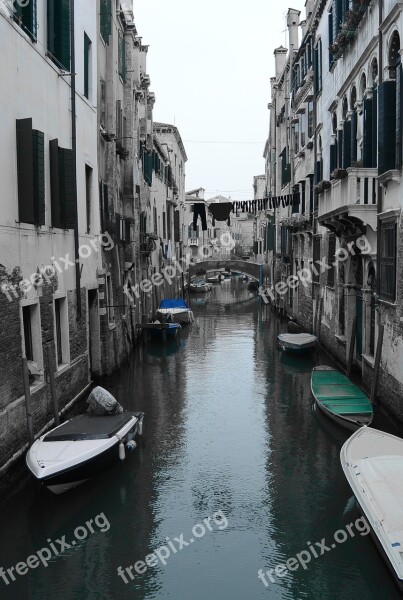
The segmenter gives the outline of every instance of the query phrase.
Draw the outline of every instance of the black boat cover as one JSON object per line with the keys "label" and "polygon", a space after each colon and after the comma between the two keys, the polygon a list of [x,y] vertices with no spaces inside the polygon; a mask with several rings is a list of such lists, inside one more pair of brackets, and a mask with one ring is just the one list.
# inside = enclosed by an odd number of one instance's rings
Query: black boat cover
{"label": "black boat cover", "polygon": [[112,437],[129,422],[133,415],[139,419],[143,416],[143,413],[125,412],[121,414],[112,416],[93,416],[85,414],[74,417],[70,420],[59,427],[51,431],[45,436],[43,441],[49,442],[62,441],[77,441],[103,439],[107,439]]}

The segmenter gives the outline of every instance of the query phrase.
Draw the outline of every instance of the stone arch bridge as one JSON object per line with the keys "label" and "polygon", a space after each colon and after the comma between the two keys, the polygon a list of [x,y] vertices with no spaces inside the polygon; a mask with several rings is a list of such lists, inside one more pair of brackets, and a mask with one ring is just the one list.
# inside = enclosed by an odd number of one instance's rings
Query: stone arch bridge
{"label": "stone arch bridge", "polygon": [[238,271],[243,274],[247,275],[257,281],[261,284],[266,271],[267,265],[260,264],[249,261],[234,259],[228,259],[222,260],[206,260],[190,265],[189,272],[190,276],[197,275],[200,270],[217,270],[222,269],[234,271]]}

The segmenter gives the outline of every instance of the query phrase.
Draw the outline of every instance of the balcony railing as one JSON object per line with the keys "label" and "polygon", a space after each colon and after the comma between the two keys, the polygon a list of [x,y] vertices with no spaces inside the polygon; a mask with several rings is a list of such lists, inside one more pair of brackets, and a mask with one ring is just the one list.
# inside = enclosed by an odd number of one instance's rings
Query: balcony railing
{"label": "balcony railing", "polygon": [[319,200],[319,216],[320,216],[347,205],[376,205],[377,201],[377,168],[347,168],[347,177],[340,179],[333,179],[330,188],[324,191]]}
{"label": "balcony railing", "polygon": [[331,228],[335,225],[342,230],[345,224],[356,225],[361,228],[369,225],[375,232],[376,228],[378,172],[376,168],[360,168],[352,167],[343,172],[339,169],[337,173],[341,177],[332,180],[329,188],[324,190],[319,196],[318,217],[320,223]]}
{"label": "balcony railing", "polygon": [[193,239],[189,239],[189,246],[191,246],[198,247],[199,245],[199,239],[195,238],[191,238]]}

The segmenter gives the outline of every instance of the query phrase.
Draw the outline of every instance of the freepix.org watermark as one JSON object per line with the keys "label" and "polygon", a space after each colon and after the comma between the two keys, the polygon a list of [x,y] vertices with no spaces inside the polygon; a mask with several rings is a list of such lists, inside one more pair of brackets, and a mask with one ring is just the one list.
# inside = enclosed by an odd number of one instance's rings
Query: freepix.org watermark
{"label": "freepix.org watermark", "polygon": [[267,589],[269,582],[276,583],[276,578],[281,579],[287,576],[291,572],[296,571],[301,567],[306,571],[312,559],[316,559],[331,551],[348,539],[355,537],[355,533],[354,529],[362,536],[366,536],[370,531],[370,526],[364,517],[360,517],[354,522],[346,525],[345,529],[341,529],[335,532],[333,536],[333,541],[327,545],[326,538],[322,538],[320,541],[315,543],[307,542],[308,550],[304,549],[284,562],[264,572],[262,568],[258,570],[258,577]]}
{"label": "freepix.org watermark", "polygon": [[7,299],[11,302],[15,299],[19,299],[19,295],[18,290],[27,293],[34,287],[43,285],[44,279],[49,285],[52,281],[52,279],[57,273],[61,273],[76,265],[80,259],[86,259],[90,257],[93,252],[98,252],[101,246],[105,251],[109,251],[113,249],[114,243],[109,233],[105,232],[90,240],[88,244],[82,244],[78,250],[79,258],[71,261],[69,252],[65,256],[57,259],[53,256],[51,258],[51,263],[40,268],[27,279],[23,279],[17,284],[11,283],[7,278],[3,278],[0,287],[1,292],[6,295]]}
{"label": "freepix.org watermark", "polygon": [[135,573],[141,575],[145,573],[149,567],[155,567],[159,564],[165,566],[169,558],[183,549],[190,546],[196,541],[206,535],[207,531],[212,532],[215,526],[220,531],[228,528],[228,521],[223,512],[219,510],[210,517],[205,518],[202,523],[198,523],[192,527],[191,536],[187,541],[182,533],[177,537],[172,540],[168,537],[165,538],[165,544],[161,546],[152,553],[146,556],[144,560],[138,560],[135,564],[125,568],[120,565],[117,569],[117,575],[127,584],[135,579]]}
{"label": "freepix.org watermark", "polygon": [[16,576],[25,576],[29,571],[29,569],[35,569],[41,566],[48,567],[51,560],[55,557],[62,555],[65,551],[70,549],[77,545],[77,543],[82,542],[91,534],[93,534],[97,531],[104,533],[110,529],[110,524],[103,511],[94,518],[89,520],[83,525],[76,527],[73,533],[74,537],[70,543],[66,542],[66,534],[60,538],[55,540],[47,539],[47,545],[28,557],[24,562],[19,562],[14,566],[7,568],[0,567],[0,577],[7,586],[16,581]]}
{"label": "freepix.org watermark", "polygon": [[295,275],[291,275],[284,281],[279,281],[273,286],[260,286],[258,292],[264,303],[274,302],[276,294],[283,297],[290,289],[296,290],[302,282],[303,287],[306,287],[313,282],[313,275],[318,276],[319,274],[327,271],[346,261],[350,255],[355,256],[358,254],[362,255],[371,253],[371,247],[366,236],[362,236],[354,242],[350,242],[346,248],[339,248],[335,253],[334,261],[330,266],[325,259],[319,260],[307,267],[300,269]]}

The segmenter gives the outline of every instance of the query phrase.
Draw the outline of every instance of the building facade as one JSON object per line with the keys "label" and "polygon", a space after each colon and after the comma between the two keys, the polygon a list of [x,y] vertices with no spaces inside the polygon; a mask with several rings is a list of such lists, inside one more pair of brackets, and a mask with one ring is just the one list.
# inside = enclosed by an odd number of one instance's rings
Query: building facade
{"label": "building facade", "polygon": [[[274,281],[287,282],[282,293],[274,293],[276,305],[321,337],[321,342],[343,367],[351,360],[368,390],[373,379],[378,341],[383,336],[378,389],[380,399],[398,418],[403,419],[403,380],[400,362],[402,339],[402,291],[399,285],[402,228],[401,223],[402,113],[401,87],[402,75],[401,57],[402,5],[391,1],[361,0],[307,1],[306,18],[301,23],[299,11],[288,11],[289,47],[275,49],[276,73],[271,80],[270,129],[265,151],[268,196],[274,209],[275,239],[273,266]],[[293,275],[300,283],[294,286]]]}

